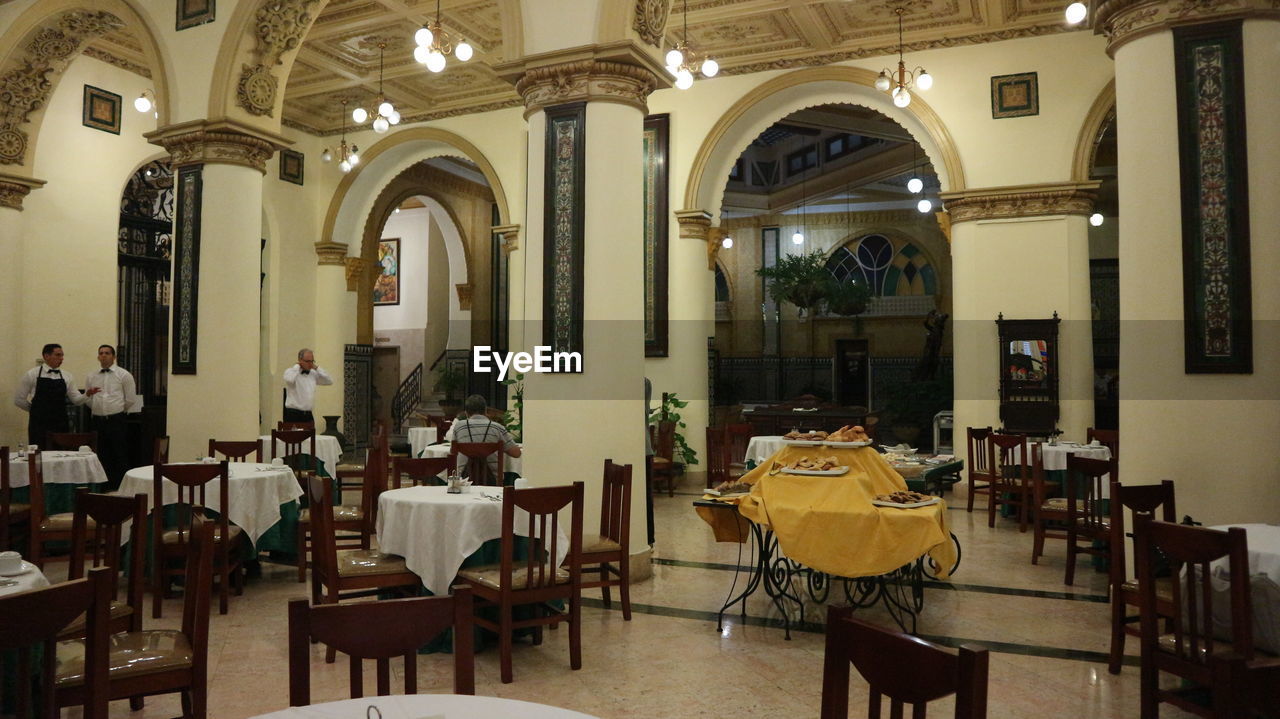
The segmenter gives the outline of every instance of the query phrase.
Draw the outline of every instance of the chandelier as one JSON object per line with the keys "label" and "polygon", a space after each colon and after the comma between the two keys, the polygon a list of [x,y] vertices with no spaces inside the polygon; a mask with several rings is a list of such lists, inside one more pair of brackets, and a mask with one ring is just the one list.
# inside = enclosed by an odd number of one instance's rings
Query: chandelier
{"label": "chandelier", "polygon": [[[377,115],[373,121],[372,128],[375,132],[382,134],[387,132],[390,126],[398,124],[401,119],[400,114],[386,98],[383,89],[383,78],[385,43],[381,41],[376,45],[379,49],[379,78],[378,97],[374,104]],[[363,107],[357,106],[352,112],[353,121],[357,124],[362,124],[373,114]]]}
{"label": "chandelier", "polygon": [[921,66],[912,71],[908,71],[903,60],[903,22],[904,8],[898,7],[894,12],[898,16],[899,58],[896,71],[882,69],[875,82],[876,89],[885,92],[890,92],[895,106],[905,108],[911,101],[910,88],[926,91],[933,85],[933,78]]}
{"label": "chandelier", "polygon": [[443,30],[440,20],[440,0],[437,0],[436,17],[434,21],[430,21],[423,27],[416,31],[414,39],[417,46],[414,51],[414,57],[416,61],[427,66],[430,71],[436,73],[440,72],[446,67],[446,56],[452,55],[462,62],[468,61],[473,55],[473,48],[462,39],[455,46],[453,40],[447,32]]}
{"label": "chandelier", "polygon": [[667,65],[666,69],[675,77],[675,86],[680,89],[688,89],[694,83],[694,75],[700,71],[707,78],[713,77],[718,73],[719,65],[715,60],[697,51],[691,47],[688,41],[687,16],[687,0],[684,1],[682,40],[671,50],[665,56]]}
{"label": "chandelier", "polygon": [[[343,108],[341,115],[342,121],[342,134],[339,149],[339,167],[343,173],[347,173],[360,162],[358,147],[354,144],[348,146],[345,139],[345,129],[346,107],[349,101],[343,98],[342,102]],[[327,147],[323,150],[321,160],[327,163],[333,161],[333,153]]]}

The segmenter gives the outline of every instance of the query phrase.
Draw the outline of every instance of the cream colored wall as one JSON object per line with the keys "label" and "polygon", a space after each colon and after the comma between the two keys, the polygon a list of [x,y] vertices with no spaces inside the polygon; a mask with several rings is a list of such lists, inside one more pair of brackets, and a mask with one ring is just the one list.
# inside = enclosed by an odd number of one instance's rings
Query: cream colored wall
{"label": "cream colored wall", "polygon": [[400,303],[396,305],[374,306],[374,332],[390,329],[422,328],[427,324],[428,253],[430,212],[425,208],[414,208],[392,214],[383,229],[382,239],[400,238]]}
{"label": "cream colored wall", "polygon": [[[1125,439],[1120,470],[1125,482],[1150,483],[1169,478],[1176,482],[1179,512],[1210,524],[1229,522],[1274,522],[1280,519],[1280,493],[1274,492],[1274,467],[1266,450],[1280,433],[1280,366],[1271,360],[1280,350],[1276,319],[1280,319],[1280,289],[1268,276],[1280,262],[1280,205],[1267,199],[1267,180],[1280,174],[1280,152],[1273,121],[1280,108],[1280,90],[1267,78],[1280,61],[1280,22],[1245,21],[1246,133],[1249,139],[1250,231],[1254,330],[1253,375],[1190,375],[1183,369],[1183,305],[1178,154],[1175,100],[1174,73],[1151,73],[1150,67],[1173,67],[1172,41],[1168,33],[1144,37],[1120,47],[1116,57],[1119,137],[1120,244],[1121,375],[1120,427]],[[1224,456],[1222,447],[1242,448]]]}
{"label": "cream colored wall", "polygon": [[[49,183],[25,197],[20,262],[11,276],[20,284],[21,305],[3,311],[15,325],[11,334],[15,358],[4,380],[16,383],[19,374],[37,363],[43,343],[63,343],[67,358],[64,365],[82,388],[86,372],[96,367],[96,348],[101,343],[117,344],[117,234],[120,198],[129,177],[138,167],[162,153],[141,136],[154,128],[154,118],[134,111],[131,101],[147,84],[147,80],[83,55],[71,63],[50,99],[34,160],[36,175]],[[82,126],[83,89],[86,84],[120,94],[124,99],[119,136]],[[5,401],[0,436],[6,443],[25,433],[27,414]]]}
{"label": "cream colored wall", "polygon": [[611,0],[520,0],[524,50],[524,55],[534,55],[566,48],[588,45],[596,42],[601,6]]}
{"label": "cream colored wall", "polygon": [[[468,346],[464,341],[454,345],[452,338],[455,312],[461,312],[457,308],[457,297],[451,283],[450,255],[445,242],[437,241],[428,244],[427,314],[424,355],[425,369],[429,369],[450,345],[460,348]],[[438,238],[443,234],[438,213],[432,212],[430,218],[432,234]],[[442,364],[437,367],[437,371],[443,368]],[[432,391],[433,384],[426,388]]]}

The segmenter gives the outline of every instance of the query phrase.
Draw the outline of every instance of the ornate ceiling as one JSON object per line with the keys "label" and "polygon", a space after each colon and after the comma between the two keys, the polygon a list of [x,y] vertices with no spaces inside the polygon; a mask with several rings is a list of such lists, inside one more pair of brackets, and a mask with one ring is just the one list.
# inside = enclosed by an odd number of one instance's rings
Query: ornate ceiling
{"label": "ornate ceiling", "polygon": [[[412,59],[412,35],[435,12],[432,0],[330,0],[307,36],[287,80],[284,123],[313,133],[338,133],[342,122],[341,99],[369,107],[378,90],[378,42],[386,42],[385,94],[409,122],[520,104],[513,87],[499,79],[489,66],[505,60],[498,0],[442,0],[442,21],[446,30],[467,40],[477,51],[467,64],[453,61],[439,74],[431,73]],[[689,41],[719,60],[724,75],[821,64],[897,52],[897,6],[905,7],[905,43],[908,51],[994,41],[1066,31],[1062,16],[1063,0],[688,0]],[[116,32],[94,42],[86,52],[145,75],[140,46],[126,32]],[[684,36],[682,0],[674,0],[667,31],[668,46]]]}

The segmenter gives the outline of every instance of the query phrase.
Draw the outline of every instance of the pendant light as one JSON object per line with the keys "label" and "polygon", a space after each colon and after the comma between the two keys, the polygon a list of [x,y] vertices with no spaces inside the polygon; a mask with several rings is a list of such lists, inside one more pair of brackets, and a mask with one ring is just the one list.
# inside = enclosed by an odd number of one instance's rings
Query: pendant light
{"label": "pendant light", "polygon": [[[386,133],[391,125],[397,125],[401,119],[400,114],[386,98],[383,87],[385,42],[380,42],[376,45],[379,49],[379,79],[378,96],[372,107],[376,113],[372,125],[372,129],[379,134]],[[373,113],[358,105],[352,112],[353,121],[357,124],[363,124]]]}
{"label": "pendant light", "polygon": [[432,73],[439,73],[445,69],[447,62],[447,56],[452,55],[461,62],[467,62],[473,55],[473,47],[463,40],[458,41],[455,47],[453,39],[442,27],[441,20],[440,0],[437,1],[435,21],[430,21],[413,35],[416,46],[413,54],[416,61],[427,66]]}
{"label": "pendant light", "polygon": [[903,16],[906,10],[902,7],[897,7],[894,12],[898,16],[899,58],[896,71],[882,69],[875,82],[876,89],[891,94],[895,107],[904,108],[911,102],[911,89],[926,91],[932,87],[933,79],[921,66],[912,71],[907,71],[903,56]]}
{"label": "pendant light", "polygon": [[713,77],[719,72],[719,65],[715,60],[696,51],[688,41],[687,15],[688,11],[687,4],[688,0],[684,0],[682,40],[665,55],[667,65],[666,69],[676,78],[675,85],[678,89],[687,89],[693,85],[695,73],[701,72],[707,79]]}
{"label": "pendant light", "polygon": [[[342,133],[339,148],[339,167],[343,173],[347,173],[360,162],[357,146],[353,144],[348,146],[345,139],[345,128],[346,110],[349,100],[342,100],[343,109],[341,113],[342,127]],[[327,163],[333,161],[333,153],[327,147],[323,150],[321,160]]]}

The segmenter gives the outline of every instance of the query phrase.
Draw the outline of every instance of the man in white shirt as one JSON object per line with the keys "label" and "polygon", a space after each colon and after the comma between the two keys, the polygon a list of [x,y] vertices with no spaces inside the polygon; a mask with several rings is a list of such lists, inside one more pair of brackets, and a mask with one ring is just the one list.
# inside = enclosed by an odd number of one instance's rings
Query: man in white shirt
{"label": "man in white shirt", "polygon": [[285,370],[283,376],[286,387],[286,394],[283,420],[287,422],[314,422],[312,411],[314,407],[315,389],[317,385],[327,386],[332,385],[333,381],[329,374],[316,363],[312,350],[304,348],[298,351],[298,363]]}
{"label": "man in white shirt", "polygon": [[51,343],[45,345],[42,350],[43,363],[31,369],[21,378],[13,396],[14,404],[29,413],[28,428],[28,444],[46,445],[46,434],[50,432],[69,432],[70,428],[67,412],[67,403],[82,405],[90,399],[79,392],[70,373],[60,369],[65,356],[61,344]]}
{"label": "man in white shirt", "polygon": [[140,412],[142,404],[137,394],[135,380],[129,372],[116,365],[116,353],[114,347],[103,344],[98,349],[98,359],[102,368],[86,377],[85,387],[92,413],[92,427],[98,434],[98,453],[108,477],[109,483],[114,491],[131,464],[128,431],[124,415]]}

